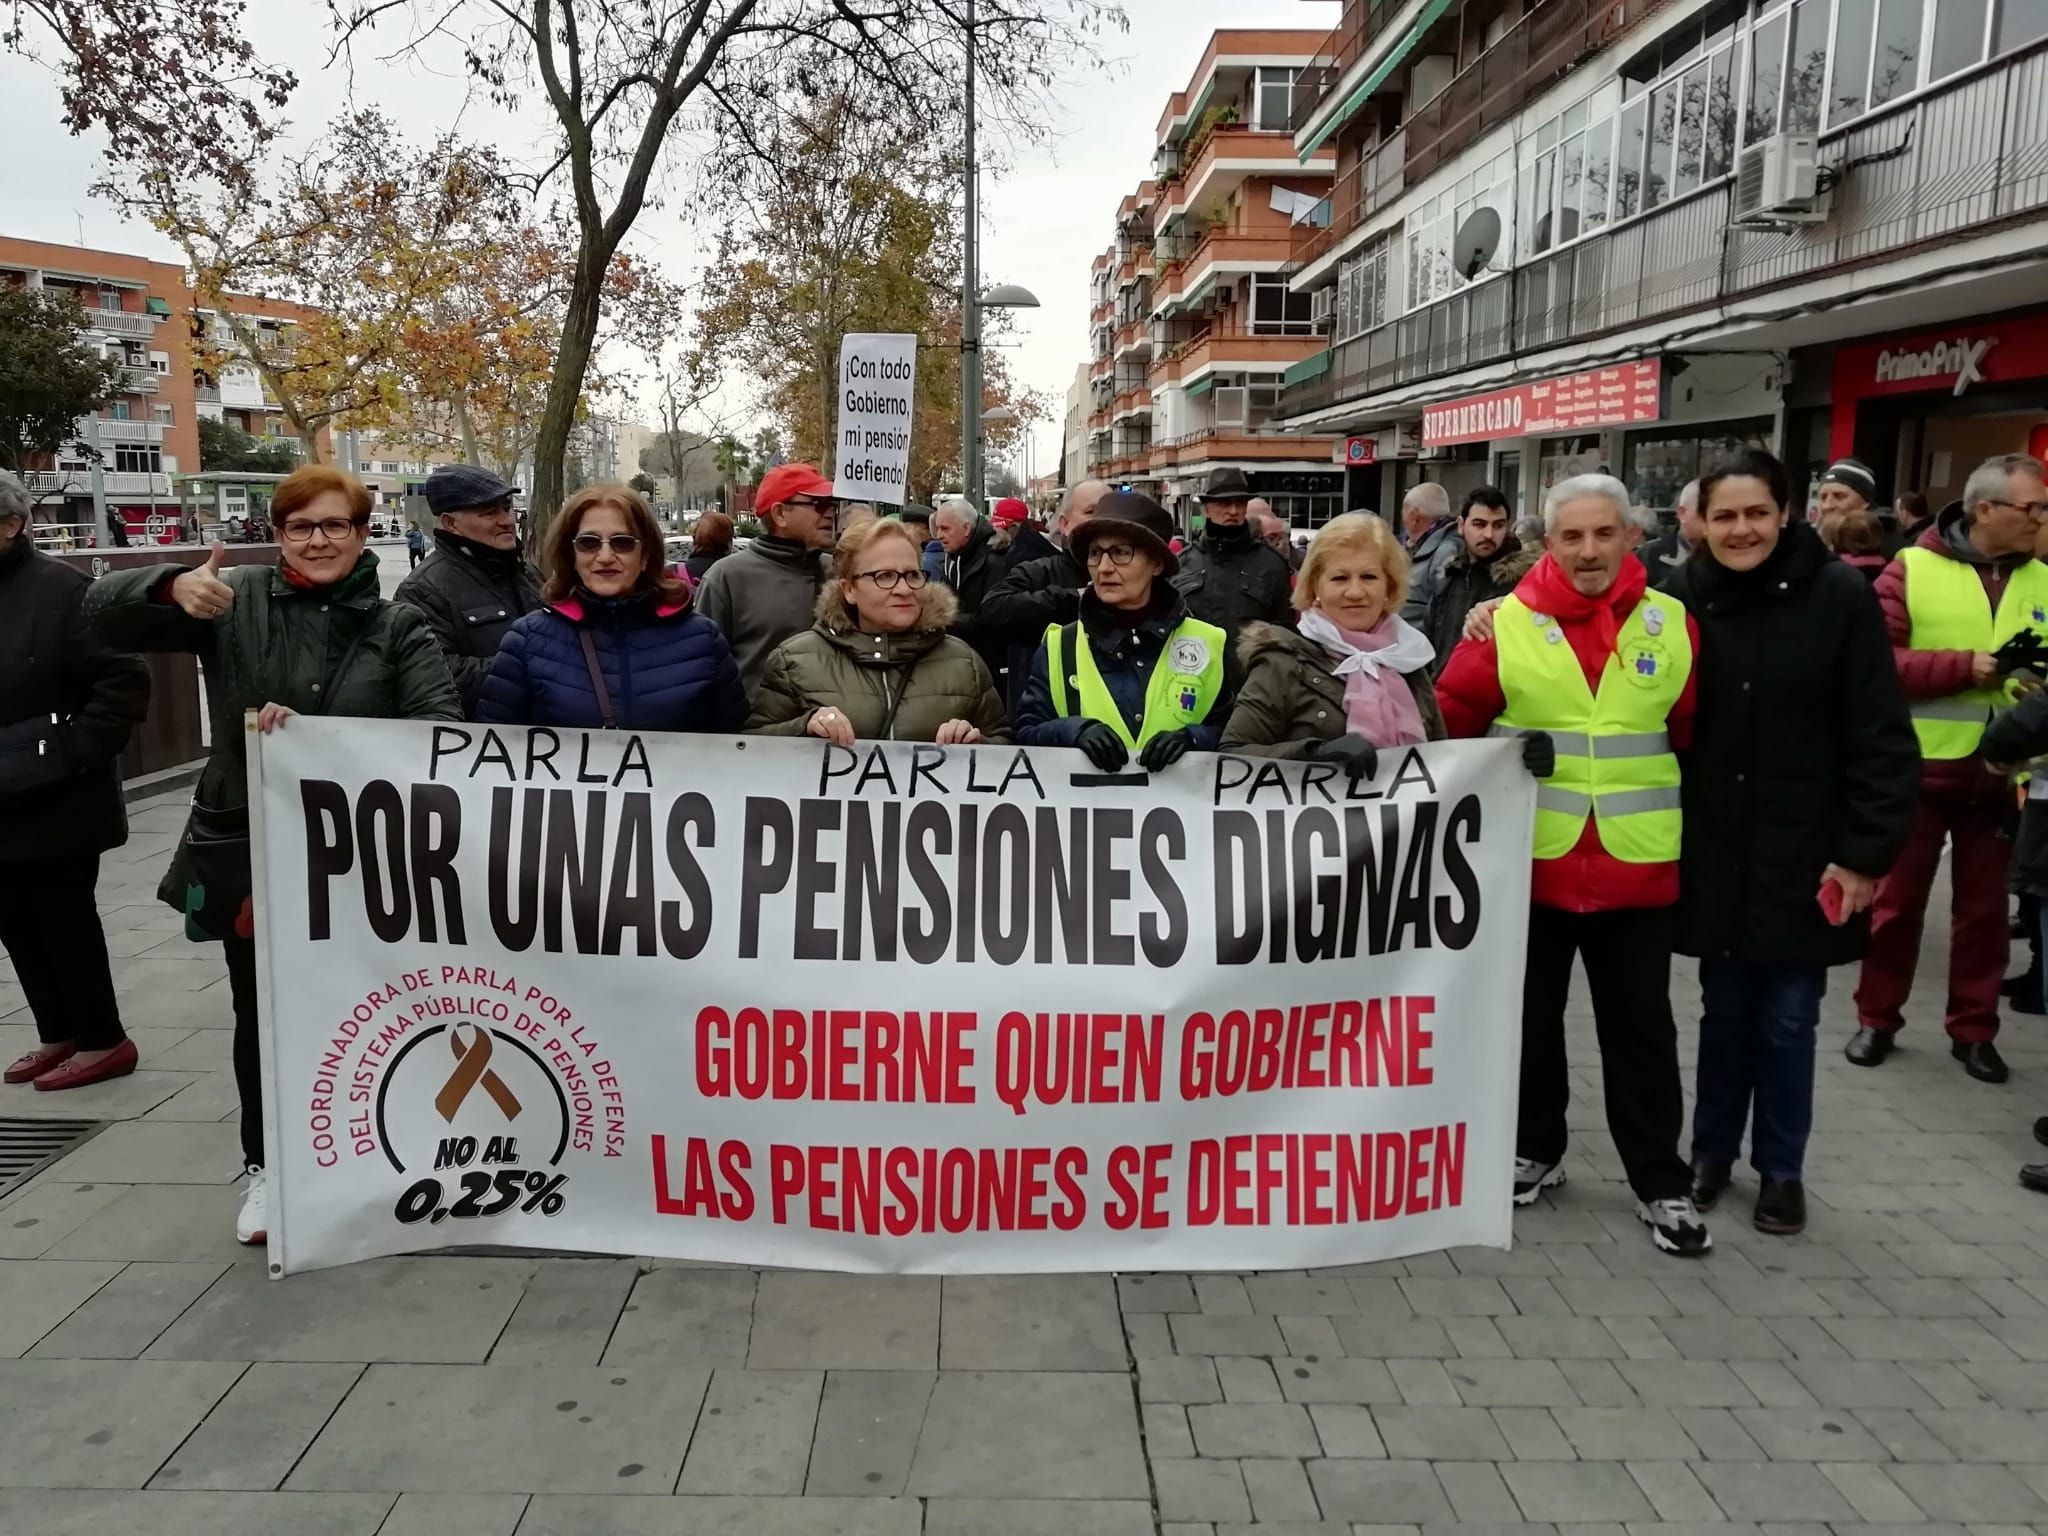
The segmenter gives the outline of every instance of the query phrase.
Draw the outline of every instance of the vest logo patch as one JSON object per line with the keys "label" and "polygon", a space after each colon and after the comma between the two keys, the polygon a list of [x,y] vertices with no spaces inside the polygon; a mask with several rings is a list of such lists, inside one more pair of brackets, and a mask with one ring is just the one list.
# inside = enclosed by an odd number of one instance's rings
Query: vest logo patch
{"label": "vest logo patch", "polygon": [[1672,664],[1670,656],[1664,644],[1655,637],[1644,640],[1637,640],[1625,646],[1622,656],[1622,673],[1632,685],[1646,689],[1658,686]]}
{"label": "vest logo patch", "polygon": [[2031,610],[2031,622],[2036,625],[2048,625],[2048,611],[2042,604],[2035,604]]}
{"label": "vest logo patch", "polygon": [[1192,714],[1198,703],[1198,696],[1196,690],[1192,687],[1183,687],[1178,696],[1178,706],[1182,713]]}
{"label": "vest logo patch", "polygon": [[1206,671],[1210,661],[1210,648],[1205,640],[1197,636],[1184,636],[1174,640],[1170,648],[1169,665],[1174,672],[1187,675],[1196,675]]}

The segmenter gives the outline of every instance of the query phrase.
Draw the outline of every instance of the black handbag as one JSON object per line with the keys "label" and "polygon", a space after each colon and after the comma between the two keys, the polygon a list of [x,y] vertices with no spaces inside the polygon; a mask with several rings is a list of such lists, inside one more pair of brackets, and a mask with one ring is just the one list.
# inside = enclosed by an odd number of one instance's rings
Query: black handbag
{"label": "black handbag", "polygon": [[54,713],[35,716],[0,728],[0,799],[30,793],[61,782],[69,776],[69,755],[66,750],[63,719]]}
{"label": "black handbag", "polygon": [[[253,939],[253,870],[249,807],[218,808],[206,806],[195,798],[182,843],[185,888],[182,898],[188,940]],[[351,642],[321,693],[321,705],[306,713],[320,714],[334,697],[374,623],[374,614]]]}

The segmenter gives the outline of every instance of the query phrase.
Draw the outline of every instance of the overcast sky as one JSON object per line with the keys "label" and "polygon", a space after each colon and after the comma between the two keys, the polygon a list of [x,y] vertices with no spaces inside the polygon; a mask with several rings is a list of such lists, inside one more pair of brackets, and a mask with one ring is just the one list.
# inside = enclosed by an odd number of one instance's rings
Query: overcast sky
{"label": "overcast sky", "polygon": [[[1043,308],[1018,313],[1008,359],[1023,382],[1050,395],[1059,407],[1087,345],[1089,263],[1110,240],[1116,206],[1148,171],[1164,97],[1185,84],[1215,27],[1290,26],[1327,31],[1337,19],[1337,0],[1122,0],[1132,26],[1100,63],[1077,61],[1053,109],[1052,135],[1046,143],[1020,150],[1008,175],[984,186],[983,267],[987,282],[1018,282],[1040,297]],[[56,90],[46,73],[9,55],[0,55],[0,143],[10,146],[0,178],[0,234],[145,253],[174,261],[177,253],[149,228],[126,223],[110,208],[87,197],[100,145],[63,132]],[[263,0],[249,9],[257,44],[267,59],[294,67],[303,82],[289,113],[302,138],[352,101],[377,105],[418,138],[456,125],[516,153],[519,127],[473,108],[460,124],[466,85],[452,57],[444,57],[445,74],[417,64],[381,64],[359,52],[356,72],[326,66],[326,0]],[[684,282],[696,272],[698,240],[678,214],[662,209],[643,216],[629,245]],[[1057,419],[1036,434],[1032,467],[1041,474],[1054,467],[1061,432]]]}

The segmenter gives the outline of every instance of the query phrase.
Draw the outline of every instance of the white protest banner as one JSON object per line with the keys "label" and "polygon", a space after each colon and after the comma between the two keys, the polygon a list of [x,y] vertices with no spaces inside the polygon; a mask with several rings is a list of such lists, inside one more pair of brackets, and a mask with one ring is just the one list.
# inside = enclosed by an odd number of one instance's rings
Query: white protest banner
{"label": "white protest banner", "polygon": [[1452,743],[1382,753],[1377,777],[1353,785],[1328,764],[1196,755],[1155,776],[1093,774],[1077,752],[513,729],[298,717],[253,749],[272,1272],[476,1243],[852,1270],[942,1272],[1284,1268],[1379,1259],[1454,1245],[1508,1243],[1533,790],[1512,741]]}
{"label": "white protest banner", "polygon": [[839,361],[839,438],[833,478],[835,490],[842,498],[900,505],[908,500],[909,451],[914,413],[917,337],[913,334],[865,333],[843,335]]}

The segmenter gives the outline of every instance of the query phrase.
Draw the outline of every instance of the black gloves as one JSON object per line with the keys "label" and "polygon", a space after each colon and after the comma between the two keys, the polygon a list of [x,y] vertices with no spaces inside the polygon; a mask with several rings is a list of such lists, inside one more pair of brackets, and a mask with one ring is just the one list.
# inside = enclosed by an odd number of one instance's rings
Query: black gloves
{"label": "black gloves", "polygon": [[1140,765],[1148,772],[1158,772],[1178,761],[1191,749],[1192,739],[1188,729],[1182,728],[1167,731],[1155,736],[1144,745],[1139,756]]}
{"label": "black gloves", "polygon": [[1528,772],[1535,778],[1546,779],[1554,774],[1556,763],[1555,743],[1547,731],[1528,730],[1520,733],[1522,761]]}
{"label": "black gloves", "polygon": [[1083,728],[1075,740],[1075,746],[1084,753],[1098,770],[1105,773],[1113,773],[1123,768],[1128,760],[1128,750],[1124,741],[1111,727],[1099,721],[1090,720]]}
{"label": "black gloves", "polygon": [[1340,763],[1352,779],[1369,778],[1376,774],[1377,762],[1377,750],[1370,742],[1355,734],[1348,734],[1318,744],[1311,750],[1311,760]]}
{"label": "black gloves", "polygon": [[2015,634],[1993,652],[1998,661],[2000,675],[2005,676],[2021,670],[2031,670],[2037,673],[2048,673],[2048,645],[2036,631],[2028,629]]}

